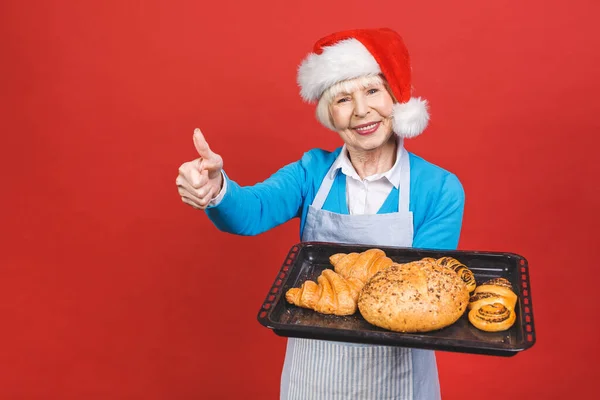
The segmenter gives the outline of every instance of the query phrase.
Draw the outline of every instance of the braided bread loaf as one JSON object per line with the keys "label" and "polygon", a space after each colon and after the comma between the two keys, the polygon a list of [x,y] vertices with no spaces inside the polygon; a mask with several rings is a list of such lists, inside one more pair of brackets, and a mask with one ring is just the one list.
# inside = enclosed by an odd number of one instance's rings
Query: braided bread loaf
{"label": "braided bread loaf", "polygon": [[476,281],[474,275],[471,270],[457,260],[451,257],[443,257],[436,260],[436,263],[441,266],[449,268],[455,271],[463,281],[471,294],[476,288]]}

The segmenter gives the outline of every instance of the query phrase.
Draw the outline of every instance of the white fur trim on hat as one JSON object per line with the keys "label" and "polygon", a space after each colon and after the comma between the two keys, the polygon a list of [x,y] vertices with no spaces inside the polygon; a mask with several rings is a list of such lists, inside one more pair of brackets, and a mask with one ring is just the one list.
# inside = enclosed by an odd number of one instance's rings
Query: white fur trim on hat
{"label": "white fur trim on hat", "polygon": [[326,89],[334,84],[344,80],[351,79],[365,75],[382,73],[375,59],[361,42],[355,39],[351,38],[339,42],[332,46],[324,47],[323,52],[319,55],[312,53],[308,55],[298,68],[298,73],[297,80],[300,87],[300,94],[304,100],[310,102],[318,100],[319,98]]}
{"label": "white fur trim on hat", "polygon": [[393,131],[402,138],[411,138],[417,136],[424,131],[428,124],[429,119],[428,106],[427,101],[420,98],[416,98],[412,97],[407,103],[396,103],[393,108]]}

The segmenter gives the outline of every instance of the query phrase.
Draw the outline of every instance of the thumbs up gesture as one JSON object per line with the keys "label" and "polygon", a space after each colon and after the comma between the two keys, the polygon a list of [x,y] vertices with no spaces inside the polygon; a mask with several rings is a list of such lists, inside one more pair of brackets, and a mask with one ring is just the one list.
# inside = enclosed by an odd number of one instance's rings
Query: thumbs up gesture
{"label": "thumbs up gesture", "polygon": [[197,209],[205,209],[211,200],[216,197],[222,188],[223,180],[221,172],[223,166],[223,162],[222,158],[211,150],[200,129],[196,128],[194,132],[193,139],[195,147],[199,155],[199,158],[185,163],[180,166],[176,182],[178,190],[183,202]]}

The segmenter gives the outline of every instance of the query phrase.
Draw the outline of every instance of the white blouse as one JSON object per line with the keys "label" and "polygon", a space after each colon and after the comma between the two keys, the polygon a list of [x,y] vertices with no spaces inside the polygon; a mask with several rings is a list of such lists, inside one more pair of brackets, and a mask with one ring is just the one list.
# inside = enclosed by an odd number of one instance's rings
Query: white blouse
{"label": "white blouse", "polygon": [[376,214],[387,198],[394,187],[398,188],[400,180],[400,159],[403,148],[400,141],[397,147],[397,153],[396,160],[391,169],[386,172],[369,176],[361,179],[349,159],[345,144],[334,164],[333,175],[339,168],[346,177],[346,198],[350,215],[360,215],[365,214],[369,215]]}

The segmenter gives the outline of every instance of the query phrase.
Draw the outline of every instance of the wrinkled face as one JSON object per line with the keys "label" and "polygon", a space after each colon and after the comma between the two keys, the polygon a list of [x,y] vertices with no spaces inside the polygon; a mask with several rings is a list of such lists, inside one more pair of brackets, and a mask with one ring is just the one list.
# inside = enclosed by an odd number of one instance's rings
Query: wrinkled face
{"label": "wrinkled face", "polygon": [[333,97],[329,109],[331,120],[334,127],[348,147],[356,151],[367,151],[375,149],[387,143],[392,134],[392,116],[394,101],[382,82],[374,82],[349,92],[344,91]]}

